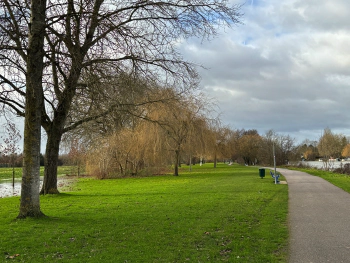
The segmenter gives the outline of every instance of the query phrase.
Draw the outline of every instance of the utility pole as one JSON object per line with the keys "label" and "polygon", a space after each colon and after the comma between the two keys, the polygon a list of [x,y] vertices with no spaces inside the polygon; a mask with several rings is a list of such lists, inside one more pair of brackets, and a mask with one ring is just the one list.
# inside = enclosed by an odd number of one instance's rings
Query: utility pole
{"label": "utility pole", "polygon": [[276,163],[275,148],[275,144],[273,141],[273,152],[274,166],[274,174],[275,184],[277,184],[277,178],[276,167]]}

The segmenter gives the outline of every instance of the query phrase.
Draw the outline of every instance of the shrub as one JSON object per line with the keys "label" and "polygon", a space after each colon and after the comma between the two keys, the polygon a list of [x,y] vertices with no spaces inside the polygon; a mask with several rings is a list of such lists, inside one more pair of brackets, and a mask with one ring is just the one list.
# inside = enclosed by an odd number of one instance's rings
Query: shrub
{"label": "shrub", "polygon": [[340,166],[342,167],[334,169],[334,172],[337,173],[350,175],[350,163],[346,163],[346,164]]}

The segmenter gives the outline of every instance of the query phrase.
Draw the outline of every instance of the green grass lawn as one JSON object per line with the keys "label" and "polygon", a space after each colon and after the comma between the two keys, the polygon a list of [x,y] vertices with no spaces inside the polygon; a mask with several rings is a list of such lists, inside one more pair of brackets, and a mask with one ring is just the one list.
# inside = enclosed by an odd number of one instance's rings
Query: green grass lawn
{"label": "green grass lawn", "polygon": [[220,165],[215,170],[212,164],[207,164],[201,167],[195,165],[192,172],[183,169],[179,177],[163,176],[107,180],[79,179],[72,192],[41,197],[41,209],[49,217],[38,219],[14,220],[18,213],[19,197],[0,198],[0,262],[141,262],[286,262],[287,256],[288,231],[287,220],[288,190],[287,185],[275,185],[271,178],[260,179],[257,168],[253,167]]}

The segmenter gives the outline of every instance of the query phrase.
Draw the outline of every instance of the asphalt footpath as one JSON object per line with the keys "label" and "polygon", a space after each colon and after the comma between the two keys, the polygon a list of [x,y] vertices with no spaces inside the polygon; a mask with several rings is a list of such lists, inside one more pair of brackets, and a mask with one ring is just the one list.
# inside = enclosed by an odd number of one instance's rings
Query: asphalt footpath
{"label": "asphalt footpath", "polygon": [[321,178],[302,172],[283,169],[277,169],[286,179],[289,187],[289,228],[290,232],[289,257],[289,263],[317,263],[330,262],[335,263],[346,262],[350,262],[350,194],[344,191]]}

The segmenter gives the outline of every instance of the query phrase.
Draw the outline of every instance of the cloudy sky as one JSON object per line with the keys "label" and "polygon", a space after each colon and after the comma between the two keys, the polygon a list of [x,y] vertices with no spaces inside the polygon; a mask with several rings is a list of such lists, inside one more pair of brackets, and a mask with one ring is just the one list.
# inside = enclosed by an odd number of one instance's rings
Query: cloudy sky
{"label": "cloudy sky", "polygon": [[186,59],[202,65],[208,69],[200,69],[203,91],[210,96],[215,98],[221,109],[223,123],[235,129],[257,129],[261,135],[271,129],[280,134],[288,134],[299,142],[305,139],[318,140],[324,128],[328,127],[334,132],[350,135],[350,0],[248,0],[241,10],[244,15],[242,19],[243,24],[222,31],[219,37],[209,42],[202,43],[198,40],[189,40],[183,47],[182,53]]}
{"label": "cloudy sky", "polygon": [[209,96],[215,98],[221,110],[223,123],[234,129],[257,129],[261,135],[271,129],[280,134],[288,134],[300,142],[305,139],[318,140],[324,128],[328,127],[334,132],[350,135],[350,0],[247,0],[241,11],[245,14],[242,19],[243,24],[221,31],[219,37],[209,42],[202,43],[196,38],[184,43],[181,49],[184,58],[194,63],[203,65],[207,69],[199,69],[202,76],[202,89]]}

